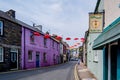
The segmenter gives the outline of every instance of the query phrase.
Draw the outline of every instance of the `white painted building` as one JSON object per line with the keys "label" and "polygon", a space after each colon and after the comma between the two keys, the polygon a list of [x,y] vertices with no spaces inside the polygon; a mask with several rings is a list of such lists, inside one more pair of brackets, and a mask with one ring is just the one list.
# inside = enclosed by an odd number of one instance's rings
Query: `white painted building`
{"label": "white painted building", "polygon": [[[106,43],[107,46],[109,44],[107,43],[113,40],[109,40],[105,38],[107,38],[111,35],[112,37],[113,33],[112,33],[114,29],[115,28],[110,28],[110,26],[114,24],[115,27],[117,24],[116,22],[120,22],[117,20],[119,20],[120,14],[120,0],[98,0],[97,3],[95,10],[96,14],[98,12],[104,12],[104,30],[105,28],[104,32],[104,33],[103,33],[97,38],[97,42],[95,41],[94,47],[96,44],[97,44],[96,48],[97,47],[100,47],[98,45],[100,45],[104,46],[103,45],[102,41],[103,43],[104,41],[104,45]],[[108,56],[108,69],[107,73],[109,74],[105,75],[104,74],[104,80],[114,80],[110,78],[114,77],[113,76],[111,72],[112,68],[111,70],[111,63],[112,65],[111,61],[111,57],[110,54],[111,54],[109,51]],[[107,27],[109,27],[109,30],[110,31],[111,29],[111,34],[109,31],[109,35],[108,32],[105,30],[108,30]],[[106,79],[105,77],[106,75],[107,77]],[[101,44],[98,44],[98,43],[102,43]],[[108,35],[104,35],[106,33],[106,34]],[[116,38],[111,38],[114,39]],[[104,53],[99,53],[102,54]],[[118,29],[117,31],[119,31]],[[114,36],[116,36],[115,34]],[[99,41],[98,39],[99,37]]]}
{"label": "white painted building", "polygon": [[105,27],[106,27],[110,24],[120,16],[120,0],[98,0],[98,4],[96,6],[95,12],[101,12],[105,11],[105,16],[104,14],[105,18],[104,17],[105,20]]}

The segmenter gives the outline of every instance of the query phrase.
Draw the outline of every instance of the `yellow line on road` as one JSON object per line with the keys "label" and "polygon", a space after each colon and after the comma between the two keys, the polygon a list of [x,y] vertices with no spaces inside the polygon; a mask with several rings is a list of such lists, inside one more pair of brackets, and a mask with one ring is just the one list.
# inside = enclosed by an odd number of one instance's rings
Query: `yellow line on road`
{"label": "yellow line on road", "polygon": [[74,76],[75,80],[79,80],[78,74],[77,71],[77,65],[76,63],[74,70]]}

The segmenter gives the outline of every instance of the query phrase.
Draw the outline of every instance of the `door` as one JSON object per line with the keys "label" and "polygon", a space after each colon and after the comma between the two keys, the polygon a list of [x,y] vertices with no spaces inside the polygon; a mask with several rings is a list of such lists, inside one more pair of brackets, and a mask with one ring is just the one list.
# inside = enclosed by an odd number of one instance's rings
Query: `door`
{"label": "door", "polygon": [[17,68],[17,53],[15,52],[11,52],[10,55],[10,68],[12,69]]}
{"label": "door", "polygon": [[40,64],[38,63],[40,63],[39,54],[36,54],[36,67],[39,67]]}
{"label": "door", "polygon": [[117,46],[113,45],[115,46],[111,46],[111,80],[117,80],[117,50],[118,50]]}

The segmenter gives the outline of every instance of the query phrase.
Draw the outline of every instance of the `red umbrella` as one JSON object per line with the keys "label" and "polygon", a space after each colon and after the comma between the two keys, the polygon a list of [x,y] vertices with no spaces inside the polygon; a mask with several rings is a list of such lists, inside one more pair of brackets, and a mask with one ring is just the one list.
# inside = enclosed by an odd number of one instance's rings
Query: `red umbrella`
{"label": "red umbrella", "polygon": [[78,45],[73,45],[76,46]]}
{"label": "red umbrella", "polygon": [[80,43],[76,43],[79,45],[80,45]]}
{"label": "red umbrella", "polygon": [[41,33],[37,32],[32,33],[37,36],[40,36],[40,34]]}
{"label": "red umbrella", "polygon": [[71,40],[71,38],[69,37],[67,37],[66,40]]}
{"label": "red umbrella", "polygon": [[78,40],[80,38],[74,38],[74,40]]}
{"label": "red umbrella", "polygon": [[50,35],[49,34],[45,34],[44,37],[45,38],[50,38]]}
{"label": "red umbrella", "polygon": [[82,38],[80,39],[82,43],[83,42],[85,41],[85,38]]}
{"label": "red umbrella", "polygon": [[57,40],[61,40],[63,38],[61,36],[57,36],[56,38]]}

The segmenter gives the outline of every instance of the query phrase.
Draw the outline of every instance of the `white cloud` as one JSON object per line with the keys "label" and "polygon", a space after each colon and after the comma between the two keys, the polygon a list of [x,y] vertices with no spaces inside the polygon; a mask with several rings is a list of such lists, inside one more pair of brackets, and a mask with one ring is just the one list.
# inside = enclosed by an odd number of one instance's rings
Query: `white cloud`
{"label": "white cloud", "polygon": [[[74,37],[84,37],[84,34],[85,32],[88,28],[88,12],[92,12],[93,11],[95,6],[96,0],[33,0],[14,0],[1,0],[0,5],[0,9],[5,11],[11,9],[15,9],[17,14],[16,14],[18,19],[29,24],[33,24],[31,23],[33,22],[39,25],[40,24],[44,25],[43,26],[43,28],[47,28],[44,30],[50,30],[52,34],[53,33],[54,33],[58,34],[63,35],[64,38],[69,36]],[[71,43],[71,44],[75,41],[69,43]]]}
{"label": "white cloud", "polygon": [[61,4],[55,3],[56,4],[52,4],[50,7],[51,10],[56,13],[60,13],[62,11],[62,7]]}

